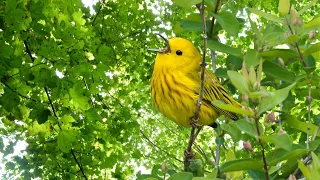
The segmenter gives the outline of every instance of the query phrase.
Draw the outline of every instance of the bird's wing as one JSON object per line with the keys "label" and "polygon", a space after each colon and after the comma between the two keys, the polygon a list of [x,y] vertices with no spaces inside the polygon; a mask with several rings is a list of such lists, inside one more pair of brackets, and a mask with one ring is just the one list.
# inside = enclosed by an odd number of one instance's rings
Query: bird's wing
{"label": "bird's wing", "polygon": [[[218,100],[222,101],[227,104],[232,104],[232,105],[237,107],[241,107],[241,104],[236,101],[230,96],[226,90],[221,84],[220,82],[212,72],[206,69],[205,74],[205,80],[203,97],[203,101],[207,101],[210,105],[214,100]],[[238,117],[235,113],[224,110],[212,105],[219,113],[224,115],[234,120],[236,120],[239,118]],[[199,76],[198,76],[199,78],[201,77]]]}

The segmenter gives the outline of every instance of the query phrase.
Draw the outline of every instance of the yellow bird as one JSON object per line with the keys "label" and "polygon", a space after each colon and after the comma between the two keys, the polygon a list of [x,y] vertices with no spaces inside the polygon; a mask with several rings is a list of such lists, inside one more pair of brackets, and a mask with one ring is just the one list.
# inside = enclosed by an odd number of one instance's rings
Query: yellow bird
{"label": "yellow bird", "polygon": [[[200,79],[201,69],[200,65],[201,61],[201,57],[198,51],[192,43],[185,39],[176,37],[168,40],[160,35],[162,39],[166,42],[166,48],[160,50],[154,49],[149,50],[157,51],[157,55],[151,82],[151,93],[153,102],[156,108],[169,119],[182,126],[187,127],[191,127],[191,118],[193,117],[200,90]],[[227,92],[213,73],[209,70],[205,70],[205,80],[202,104],[200,110],[198,123],[196,124],[203,125],[216,126],[215,121],[219,116],[224,115],[234,120],[238,119],[237,115],[231,112],[219,108],[210,103],[215,100],[220,100],[227,104],[231,104],[237,107],[241,107],[241,104],[234,100]]]}

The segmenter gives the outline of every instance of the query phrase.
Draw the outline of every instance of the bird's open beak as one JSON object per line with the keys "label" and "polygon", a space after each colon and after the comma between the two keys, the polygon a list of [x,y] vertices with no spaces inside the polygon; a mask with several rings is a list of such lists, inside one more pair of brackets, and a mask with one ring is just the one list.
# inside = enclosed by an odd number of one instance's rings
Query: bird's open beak
{"label": "bird's open beak", "polygon": [[163,49],[159,49],[151,48],[147,50],[152,51],[153,51],[163,54],[170,52],[171,52],[169,43],[168,39],[167,39],[160,34],[155,34],[161,37],[165,42],[166,43],[166,47]]}

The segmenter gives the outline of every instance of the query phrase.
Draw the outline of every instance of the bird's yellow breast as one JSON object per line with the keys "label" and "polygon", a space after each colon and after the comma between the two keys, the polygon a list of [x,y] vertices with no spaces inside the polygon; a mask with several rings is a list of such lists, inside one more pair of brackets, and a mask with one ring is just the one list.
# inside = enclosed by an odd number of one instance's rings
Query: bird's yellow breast
{"label": "bird's yellow breast", "polygon": [[[181,72],[176,69],[172,69],[164,67],[155,67],[152,77],[151,84],[151,89],[152,99],[154,104],[158,110],[168,118],[173,121],[179,125],[186,127],[190,127],[190,119],[193,117],[198,97],[199,85],[196,81],[189,77],[188,73]],[[199,119],[198,124],[205,125],[209,125],[213,124],[215,119],[219,116],[219,113],[213,109],[212,105],[206,102],[202,102],[202,104],[199,115]]]}

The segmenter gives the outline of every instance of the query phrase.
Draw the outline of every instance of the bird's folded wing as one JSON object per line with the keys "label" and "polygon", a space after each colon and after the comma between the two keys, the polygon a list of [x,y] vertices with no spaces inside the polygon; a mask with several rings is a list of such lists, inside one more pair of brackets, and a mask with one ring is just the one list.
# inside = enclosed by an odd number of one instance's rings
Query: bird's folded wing
{"label": "bird's folded wing", "polygon": [[[219,100],[227,104],[231,104],[236,107],[241,107],[241,104],[236,101],[227,93],[226,89],[222,86],[220,82],[212,72],[208,70],[206,70],[205,73],[205,84],[204,89],[203,100],[211,103],[212,102],[215,100]],[[212,105],[217,111],[226,116],[234,120],[236,120],[239,118],[238,117],[235,113],[224,110]]]}

